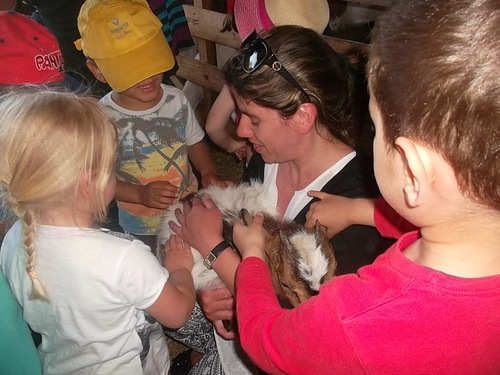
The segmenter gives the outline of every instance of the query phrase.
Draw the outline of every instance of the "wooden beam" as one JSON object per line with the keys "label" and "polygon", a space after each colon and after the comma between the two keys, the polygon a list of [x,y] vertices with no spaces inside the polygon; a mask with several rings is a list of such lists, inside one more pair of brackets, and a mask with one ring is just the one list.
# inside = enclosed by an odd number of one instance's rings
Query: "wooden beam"
{"label": "wooden beam", "polygon": [[367,49],[367,45],[362,43],[354,42],[327,36],[322,36],[330,46],[334,50],[339,53],[345,54],[349,59],[353,63],[357,63],[361,61],[361,56],[365,54]]}
{"label": "wooden beam", "polygon": [[222,70],[212,65],[199,60],[193,59],[184,55],[180,54],[176,56],[179,67],[176,73],[176,75],[214,92],[220,92],[224,84],[224,74]]}
{"label": "wooden beam", "polygon": [[201,39],[207,40],[230,47],[237,49],[240,47],[241,43],[240,36],[234,31],[229,31],[221,32],[225,18],[225,14],[220,13],[188,5],[184,5],[184,10],[192,36]]}
{"label": "wooden beam", "polygon": [[359,4],[369,6],[371,6],[375,8],[384,8],[388,6],[392,3],[393,0],[348,0],[346,1],[341,1],[339,2],[348,3],[354,5]]}

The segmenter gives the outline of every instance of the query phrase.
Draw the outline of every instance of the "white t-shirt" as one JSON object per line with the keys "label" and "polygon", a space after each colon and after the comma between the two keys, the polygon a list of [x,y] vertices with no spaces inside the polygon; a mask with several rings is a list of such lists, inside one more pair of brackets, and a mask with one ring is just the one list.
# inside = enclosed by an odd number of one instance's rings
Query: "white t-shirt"
{"label": "white t-shirt", "polygon": [[116,237],[102,230],[70,227],[37,226],[36,231],[36,269],[40,281],[49,295],[49,301],[30,299],[31,281],[26,272],[26,257],[22,245],[22,224],[18,220],[5,237],[0,254],[0,264],[17,299],[23,308],[24,318],[34,331],[42,334],[42,342],[38,349],[42,362],[44,374],[167,374],[169,367],[169,356],[167,344],[161,326],[143,312],[157,300],[168,277],[168,272],[160,265],[147,246],[139,241]]}

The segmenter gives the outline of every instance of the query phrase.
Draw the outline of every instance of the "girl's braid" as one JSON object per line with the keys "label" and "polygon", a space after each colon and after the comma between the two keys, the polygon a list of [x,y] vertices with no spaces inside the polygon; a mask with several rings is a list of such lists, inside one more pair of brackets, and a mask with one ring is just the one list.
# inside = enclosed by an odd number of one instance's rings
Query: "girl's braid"
{"label": "girl's braid", "polygon": [[35,269],[35,242],[34,244],[35,234],[36,222],[34,214],[29,210],[24,213],[23,218],[24,249],[27,257],[26,270],[32,281],[32,291],[31,298],[48,300],[48,296],[46,291],[39,280],[38,275]]}

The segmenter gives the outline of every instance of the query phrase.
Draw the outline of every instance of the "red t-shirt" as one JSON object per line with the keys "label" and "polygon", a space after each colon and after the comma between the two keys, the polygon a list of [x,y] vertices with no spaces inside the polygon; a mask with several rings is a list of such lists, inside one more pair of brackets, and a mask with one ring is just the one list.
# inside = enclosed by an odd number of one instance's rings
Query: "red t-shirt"
{"label": "red t-shirt", "polygon": [[408,259],[402,252],[419,238],[418,232],[414,231],[404,235],[372,264],[361,268],[357,273],[337,277],[322,286],[319,294],[291,311],[281,309],[275,296],[268,268],[262,260],[253,257],[243,260],[237,272],[236,285],[236,301],[240,338],[244,349],[258,366],[270,374],[449,374],[500,374],[500,276],[468,279],[451,276],[423,266]]}

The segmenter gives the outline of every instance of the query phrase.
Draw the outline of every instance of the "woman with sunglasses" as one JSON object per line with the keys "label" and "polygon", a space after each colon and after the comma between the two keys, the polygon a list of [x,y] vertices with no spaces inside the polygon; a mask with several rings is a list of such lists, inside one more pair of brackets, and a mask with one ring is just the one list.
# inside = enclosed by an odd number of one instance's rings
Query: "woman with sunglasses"
{"label": "woman with sunglasses", "polygon": [[[379,193],[374,179],[371,159],[355,149],[361,128],[361,105],[355,73],[346,58],[338,54],[314,31],[297,26],[280,26],[260,34],[254,40],[248,41],[238,53],[230,59],[225,69],[228,86],[241,114],[237,132],[240,137],[248,139],[254,151],[244,178],[262,181],[271,197],[275,200],[279,215],[285,220],[293,220],[304,225],[309,207],[315,200],[307,193],[312,190],[350,197],[376,197]],[[374,228],[363,226],[351,226],[331,239],[338,264],[337,274],[352,273],[362,266],[370,263],[391,244],[391,240],[383,239]],[[219,335],[232,340],[236,333],[226,331],[221,321],[234,317],[233,307],[234,277],[239,261],[238,255],[226,248],[212,265],[229,288],[212,291],[202,291],[198,296],[204,315],[211,320]],[[207,218],[200,218],[188,227],[174,228],[192,247],[210,252],[210,244],[221,237],[221,233],[207,233]],[[184,334],[189,331],[194,335],[202,330],[199,318],[192,320],[181,330]],[[195,320],[200,326],[193,325]]]}
{"label": "woman with sunglasses", "polygon": [[[351,66],[347,58],[337,53],[314,31],[296,26],[280,26],[264,33],[249,43],[229,61],[226,68],[227,80],[241,115],[237,133],[240,137],[248,139],[255,152],[245,173],[245,180],[257,179],[263,182],[271,196],[275,199],[278,212],[283,219],[305,224],[307,212],[311,204],[317,200],[308,195],[310,191],[319,191],[349,197],[377,197],[379,193],[373,174],[372,160],[356,149],[362,129],[362,114],[367,110],[362,107],[366,92],[361,92],[360,75]],[[389,246],[390,242],[381,238],[374,229],[363,226],[352,226],[331,239],[338,265],[337,274],[353,273],[360,267],[370,263]]]}
{"label": "woman with sunglasses", "polygon": [[[228,3],[228,11],[233,15],[231,28],[237,32],[241,41],[245,41],[253,33],[271,29],[276,26],[285,25],[297,25],[312,29],[321,35],[328,29],[328,23],[330,19],[330,12],[329,5],[327,0],[241,0],[234,0],[232,6]],[[223,149],[234,154],[240,159],[248,161],[252,153],[247,141],[235,137],[235,131],[239,116],[228,86],[226,83],[222,88],[217,98],[211,107],[206,119],[205,128],[207,134],[213,142]]]}

